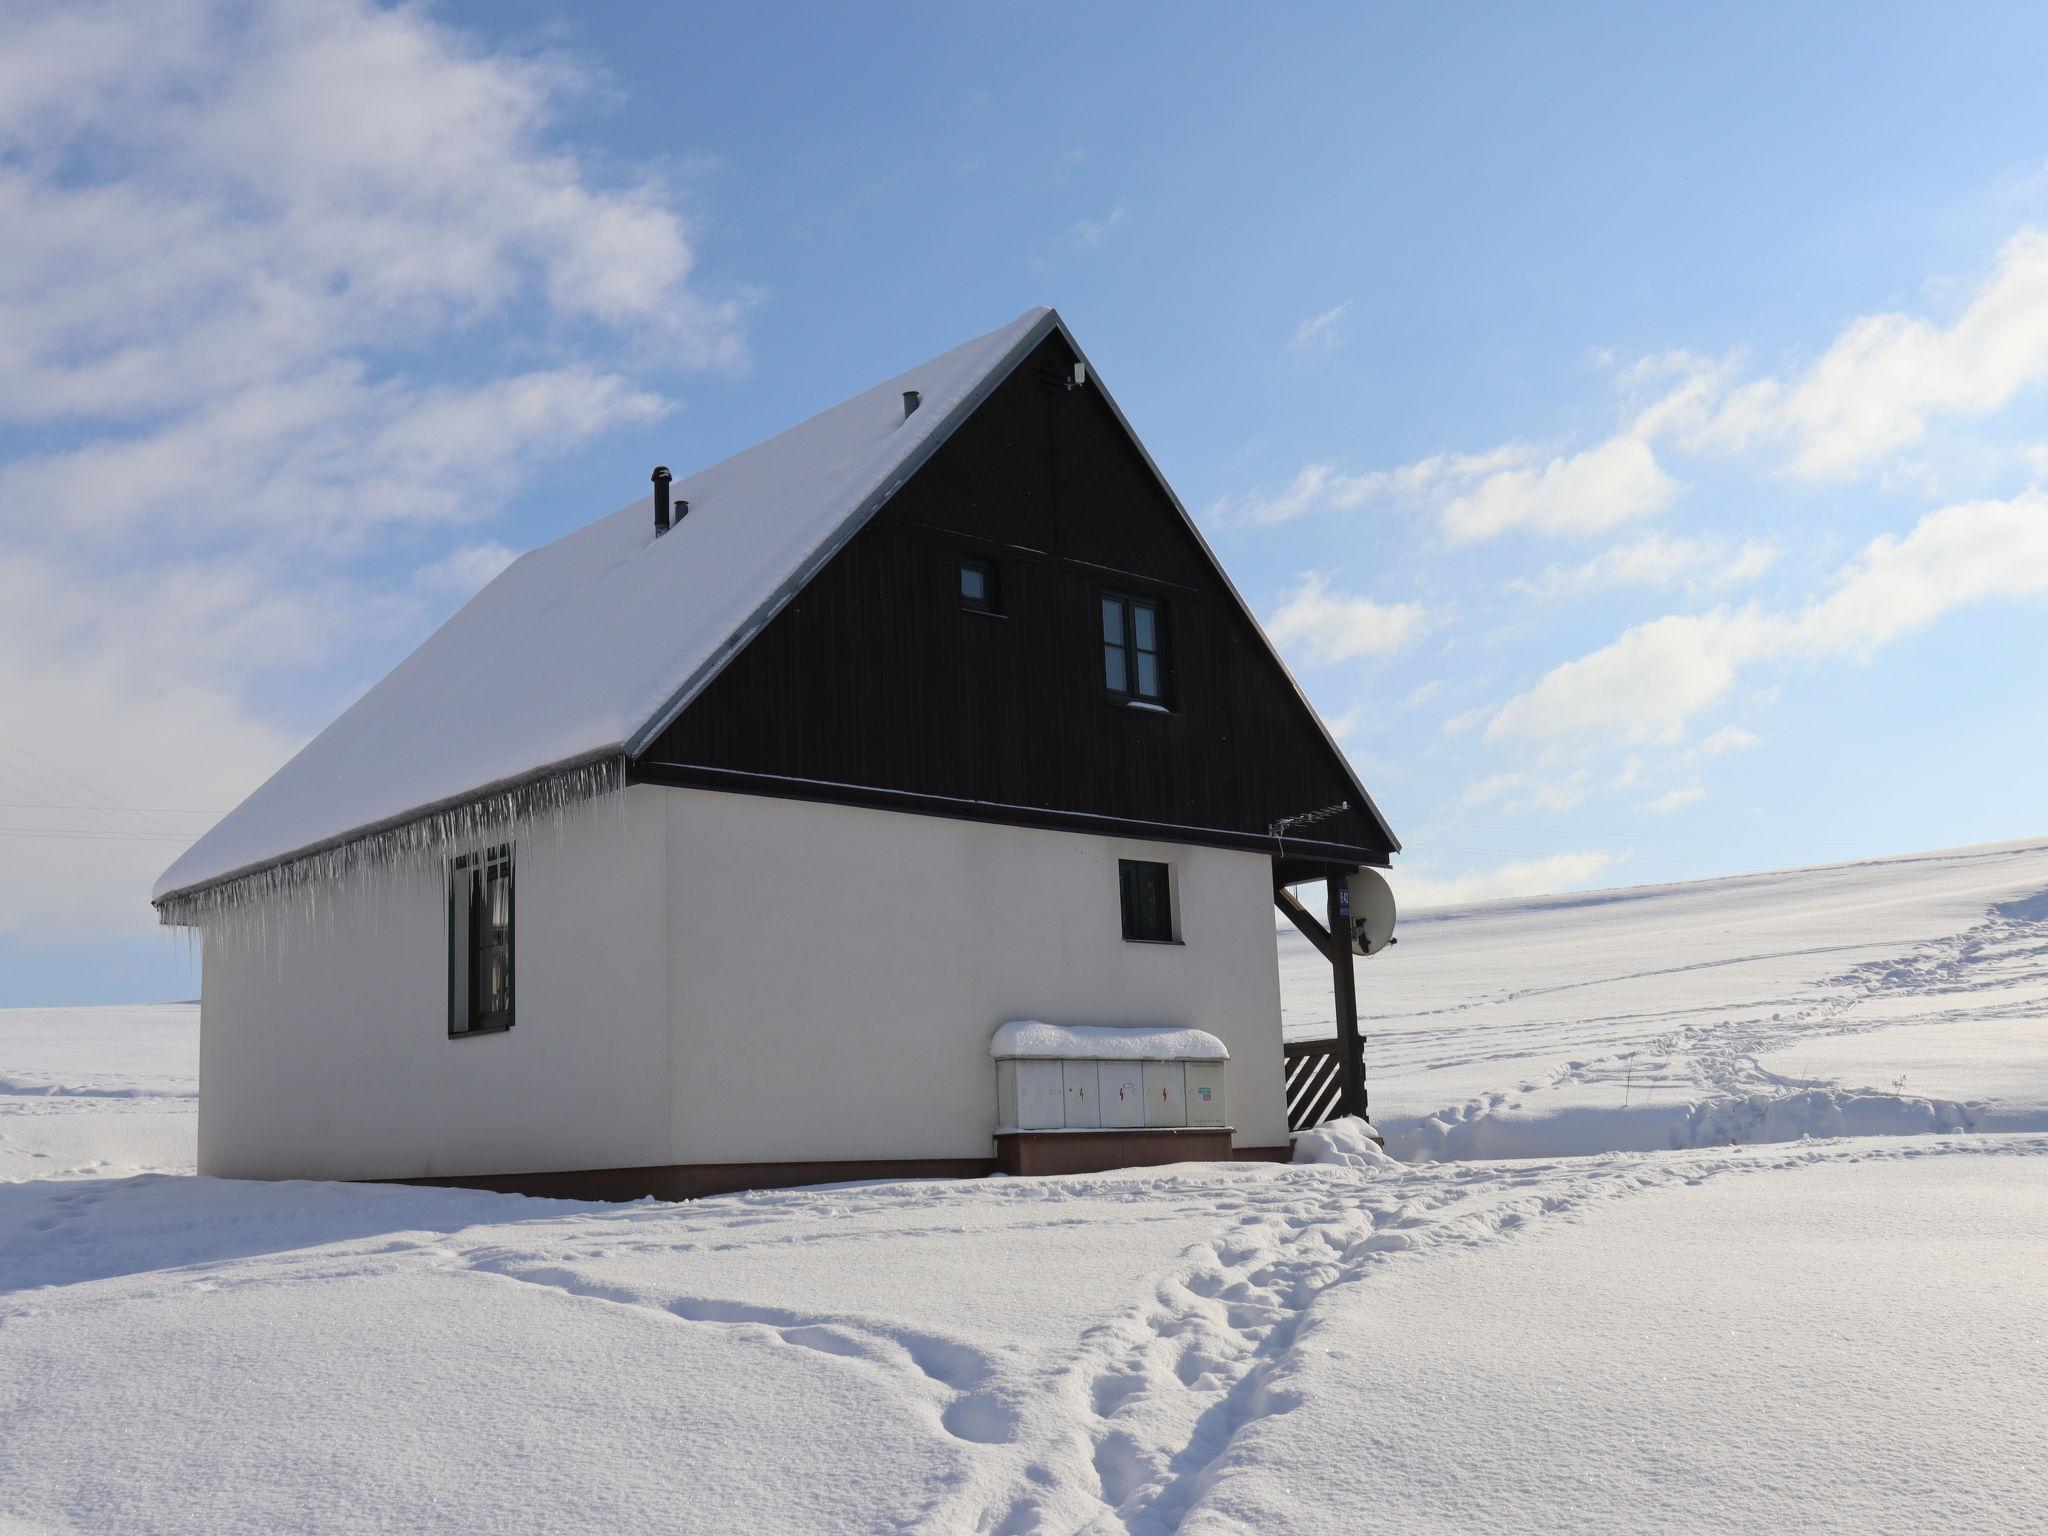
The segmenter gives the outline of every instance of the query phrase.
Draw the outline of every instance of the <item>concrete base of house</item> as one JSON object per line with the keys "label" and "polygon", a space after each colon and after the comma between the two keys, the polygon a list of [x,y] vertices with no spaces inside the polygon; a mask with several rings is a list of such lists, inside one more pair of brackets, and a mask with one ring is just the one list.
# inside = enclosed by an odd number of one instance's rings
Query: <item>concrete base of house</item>
{"label": "concrete base of house", "polygon": [[1053,1175],[1192,1161],[1289,1161],[1290,1146],[1232,1148],[1229,1129],[1211,1128],[1020,1132],[996,1137],[997,1155],[991,1158],[899,1159],[670,1165],[582,1170],[419,1177],[369,1182],[476,1189],[542,1198],[619,1202],[646,1198],[683,1200],[744,1191],[901,1179],[974,1179],[994,1174]]}
{"label": "concrete base of house", "polygon": [[1010,1175],[1049,1175],[1088,1172],[1191,1161],[1224,1161],[1233,1158],[1232,1133],[1229,1127],[1190,1127],[1186,1128],[1133,1128],[1123,1129],[1016,1131],[996,1135],[996,1166]]}
{"label": "concrete base of house", "polygon": [[994,1158],[953,1158],[656,1165],[641,1167],[480,1175],[429,1176],[375,1182],[476,1189],[546,1198],[605,1201],[629,1201],[650,1197],[660,1200],[682,1200],[760,1189],[793,1188],[834,1183],[908,1179],[985,1177],[997,1169]]}

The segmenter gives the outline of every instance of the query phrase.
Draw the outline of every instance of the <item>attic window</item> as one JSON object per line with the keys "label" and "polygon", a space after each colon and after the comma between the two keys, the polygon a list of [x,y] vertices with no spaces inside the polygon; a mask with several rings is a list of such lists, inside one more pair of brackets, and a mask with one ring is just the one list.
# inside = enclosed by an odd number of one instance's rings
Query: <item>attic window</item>
{"label": "attic window", "polygon": [[458,858],[451,867],[449,885],[449,1036],[456,1037],[509,1030],[514,1023],[514,897],[512,852],[508,844]]}
{"label": "attic window", "polygon": [[962,608],[970,611],[993,613],[1000,612],[996,569],[989,561],[964,557],[959,561],[959,600]]}
{"label": "attic window", "polygon": [[1104,679],[1107,692],[1120,701],[1164,706],[1166,701],[1166,664],[1164,650],[1164,614],[1158,602],[1107,593],[1101,599]]}

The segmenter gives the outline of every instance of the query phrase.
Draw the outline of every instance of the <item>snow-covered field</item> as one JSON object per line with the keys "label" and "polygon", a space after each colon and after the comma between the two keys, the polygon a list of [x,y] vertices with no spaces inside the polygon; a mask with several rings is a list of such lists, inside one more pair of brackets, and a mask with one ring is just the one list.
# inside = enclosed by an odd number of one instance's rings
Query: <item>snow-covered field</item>
{"label": "snow-covered field", "polygon": [[[1410,918],[1398,946],[1360,967],[1376,1112],[1403,1164],[1340,1129],[1315,1138],[1319,1163],[1185,1167],[1079,1178],[891,1184],[614,1208],[453,1191],[322,1184],[240,1185],[190,1177],[197,1037],[191,1008],[0,1012],[0,1531],[1282,1531],[2039,1529],[2048,1483],[2048,842],[1709,883],[1511,903]],[[1313,1034],[1327,985],[1310,954],[1282,939],[1290,1030]]]}

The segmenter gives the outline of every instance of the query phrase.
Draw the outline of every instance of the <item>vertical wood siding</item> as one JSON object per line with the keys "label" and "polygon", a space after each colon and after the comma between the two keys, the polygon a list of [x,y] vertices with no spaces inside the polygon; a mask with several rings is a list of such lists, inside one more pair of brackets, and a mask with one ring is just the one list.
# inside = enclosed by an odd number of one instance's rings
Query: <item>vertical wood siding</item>
{"label": "vertical wood siding", "polygon": [[[1075,361],[1062,336],[1049,337],[643,755],[642,765],[712,768],[1243,834],[1263,834],[1274,820],[1356,797],[1328,743],[1112,413],[1092,387],[1068,392],[1051,383]],[[1105,589],[1156,598],[1165,606],[1170,713],[1109,702],[1103,689],[1099,605]],[[1314,828],[1314,837],[1354,861],[1384,862],[1386,840],[1358,808]],[[961,555],[992,560],[998,570],[1000,616],[962,610],[957,597]]]}

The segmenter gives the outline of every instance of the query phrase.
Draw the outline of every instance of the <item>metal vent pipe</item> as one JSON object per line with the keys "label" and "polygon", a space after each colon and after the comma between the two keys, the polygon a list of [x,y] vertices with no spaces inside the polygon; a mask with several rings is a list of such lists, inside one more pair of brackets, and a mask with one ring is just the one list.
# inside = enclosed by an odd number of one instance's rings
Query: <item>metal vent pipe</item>
{"label": "metal vent pipe", "polygon": [[651,478],[654,486],[654,509],[655,531],[657,537],[667,532],[671,526],[670,489],[672,474],[666,466],[656,466],[652,472]]}

